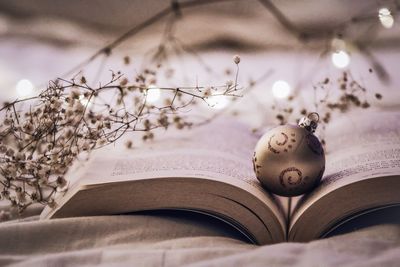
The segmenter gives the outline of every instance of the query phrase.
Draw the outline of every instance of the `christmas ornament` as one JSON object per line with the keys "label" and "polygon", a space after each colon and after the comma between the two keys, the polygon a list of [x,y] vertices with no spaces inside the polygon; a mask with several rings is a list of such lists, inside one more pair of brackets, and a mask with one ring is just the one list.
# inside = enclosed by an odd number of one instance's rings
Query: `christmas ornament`
{"label": "christmas ornament", "polygon": [[308,192],[314,188],[319,182],[325,170],[325,157],[323,148],[319,140],[314,134],[319,118],[318,113],[312,113],[300,120],[298,125],[284,125],[273,128],[263,135],[257,143],[253,157],[253,164],[256,177],[267,190],[275,194],[283,196],[297,196]]}

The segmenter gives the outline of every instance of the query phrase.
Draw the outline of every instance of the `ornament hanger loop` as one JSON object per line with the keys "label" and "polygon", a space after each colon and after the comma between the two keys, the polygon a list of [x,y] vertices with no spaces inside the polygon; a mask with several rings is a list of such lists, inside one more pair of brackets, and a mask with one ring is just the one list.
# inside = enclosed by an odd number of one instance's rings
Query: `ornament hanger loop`
{"label": "ornament hanger loop", "polygon": [[319,122],[320,117],[318,113],[316,112],[312,112],[308,114],[307,117],[308,118],[313,121],[317,123]]}

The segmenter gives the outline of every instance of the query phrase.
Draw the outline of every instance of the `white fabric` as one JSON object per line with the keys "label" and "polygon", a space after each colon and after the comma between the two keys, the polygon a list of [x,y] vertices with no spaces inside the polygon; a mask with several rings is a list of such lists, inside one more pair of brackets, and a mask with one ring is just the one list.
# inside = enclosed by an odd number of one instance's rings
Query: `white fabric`
{"label": "white fabric", "polygon": [[22,222],[0,223],[0,265],[27,266],[89,266],[93,265],[116,266],[277,266],[398,266],[400,261],[400,225],[382,225],[335,237],[303,244],[299,243],[285,243],[262,246],[251,245],[235,238],[233,232],[215,221],[199,220],[198,216],[140,215],[126,215],[122,216],[108,216],[58,219],[47,221],[26,220]]}

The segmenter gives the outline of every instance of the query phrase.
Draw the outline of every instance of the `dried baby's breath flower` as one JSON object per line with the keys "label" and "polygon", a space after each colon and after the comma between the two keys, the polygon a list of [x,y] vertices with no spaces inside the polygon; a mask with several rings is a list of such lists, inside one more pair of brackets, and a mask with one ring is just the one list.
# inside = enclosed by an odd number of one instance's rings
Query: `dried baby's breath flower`
{"label": "dried baby's breath flower", "polygon": [[129,56],[125,56],[123,60],[124,60],[124,64],[128,65],[129,63],[130,65],[130,57]]}
{"label": "dried baby's breath flower", "polygon": [[206,87],[208,88],[205,88],[203,96],[206,97],[208,97],[212,95],[212,91],[211,87]]}
{"label": "dried baby's breath flower", "polygon": [[131,149],[133,145],[133,142],[130,140],[128,140],[125,144],[126,148]]}
{"label": "dried baby's breath flower", "polygon": [[239,55],[235,55],[233,58],[233,60],[235,64],[239,64],[241,60],[241,59]]}
{"label": "dried baby's breath flower", "polygon": [[[159,128],[167,129],[173,127],[180,129],[189,128],[194,124],[189,116],[181,116],[179,111],[196,104],[196,100],[206,102],[207,98],[213,96],[236,97],[237,84],[232,82],[222,86],[196,87],[162,87],[155,89],[159,69],[147,68],[130,81],[119,72],[111,72],[111,79],[105,84],[93,88],[85,77],[81,76],[78,84],[73,80],[59,79],[50,83],[37,97],[6,103],[2,109],[3,120],[0,124],[0,198],[9,202],[10,206],[21,212],[34,202],[56,207],[55,197],[56,192],[68,190],[68,182],[64,176],[76,159],[85,158],[93,150],[114,143],[125,134],[131,132],[141,133],[143,141],[149,141],[155,138],[153,130]],[[149,89],[162,91],[165,106],[159,106],[148,101]],[[133,141],[127,141],[125,145],[128,149],[133,147]],[[7,218],[8,214],[3,212],[0,217]]]}

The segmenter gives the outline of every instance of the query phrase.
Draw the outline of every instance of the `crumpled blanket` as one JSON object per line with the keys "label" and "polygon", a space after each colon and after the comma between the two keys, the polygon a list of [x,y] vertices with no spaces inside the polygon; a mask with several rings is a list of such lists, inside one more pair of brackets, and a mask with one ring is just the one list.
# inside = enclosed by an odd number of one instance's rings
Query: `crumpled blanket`
{"label": "crumpled blanket", "polygon": [[261,246],[250,244],[234,230],[222,222],[208,218],[204,219],[200,215],[180,216],[168,214],[140,214],[138,215],[127,215],[69,218],[40,221],[33,217],[16,222],[0,223],[0,265],[25,266],[90,266],[94,265],[113,266],[308,266],[400,266],[400,225],[379,225],[343,235],[307,243],[284,243]]}

